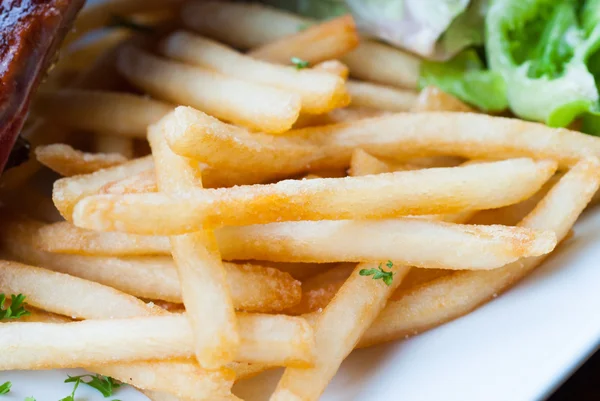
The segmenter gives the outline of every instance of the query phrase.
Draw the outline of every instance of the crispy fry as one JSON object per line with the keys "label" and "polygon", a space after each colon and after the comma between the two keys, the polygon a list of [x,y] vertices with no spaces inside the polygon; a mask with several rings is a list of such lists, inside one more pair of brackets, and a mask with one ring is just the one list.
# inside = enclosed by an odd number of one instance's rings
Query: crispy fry
{"label": "crispy fry", "polygon": [[123,179],[109,182],[102,187],[98,192],[98,194],[117,194],[136,193],[157,192],[156,173],[152,170],[147,170]]}
{"label": "crispy fry", "polygon": [[79,151],[66,144],[54,144],[52,145],[39,146],[35,150],[35,154],[38,161],[56,172],[64,176],[70,176],[82,174],[88,174],[98,170],[119,165],[127,161],[127,158],[119,154],[113,153],[88,153]]}
{"label": "crispy fry", "polygon": [[335,108],[343,107],[349,104],[350,99],[345,87],[343,79],[332,74],[310,69],[299,70],[294,67],[279,66],[251,58],[214,41],[182,31],[178,31],[172,34],[161,43],[162,54],[176,60],[189,63],[243,80],[269,86],[296,93],[300,96],[302,111],[308,113],[318,114],[327,112]]}
{"label": "crispy fry", "polygon": [[118,61],[118,69],[131,83],[157,98],[166,100],[173,103],[193,106],[218,118],[270,133],[280,133],[289,129],[298,117],[301,106],[301,100],[298,94],[225,76],[211,71],[159,58],[134,47],[128,47],[121,51]]}
{"label": "crispy fry", "polygon": [[107,183],[126,178],[130,176],[153,168],[153,162],[151,157],[143,157],[145,158],[136,159],[115,167],[108,169],[100,170],[92,174],[62,179],[55,181],[53,189],[53,200],[57,208],[66,220],[70,220],[72,216],[72,212],[75,205],[79,200],[87,196],[95,194]]}
{"label": "crispy fry", "polygon": [[358,273],[365,269],[377,268],[377,262],[358,265],[331,301],[320,315],[314,326],[315,334],[315,361],[313,366],[306,368],[287,368],[270,400],[275,401],[293,400],[316,401],[320,396],[337,371],[340,365],[375,319],[386,304],[388,299],[398,287],[409,270],[408,266],[393,266],[388,268],[394,275],[391,283],[387,285],[380,280],[373,280]]}
{"label": "crispy fry", "polygon": [[182,7],[181,16],[183,22],[186,27],[200,33],[217,39],[222,42],[244,50],[272,42],[284,36],[294,34],[309,26],[311,21],[294,14],[256,3],[243,3],[227,1],[197,1],[189,2]]}
{"label": "crispy fry", "polygon": [[385,162],[373,156],[358,147],[353,152],[348,173],[351,176],[362,176],[374,174],[388,173],[390,172],[397,171],[395,167],[401,167],[397,170],[408,170],[411,168],[404,169],[400,166],[395,166],[388,162]]}
{"label": "crispy fry", "polygon": [[292,57],[297,57],[312,64],[322,62],[326,60],[339,58],[356,48],[359,44],[359,39],[353,18],[348,15],[313,24],[293,34],[284,36],[277,40],[262,45],[251,50],[249,56],[275,63],[289,64]]}
{"label": "crispy fry", "polygon": [[434,86],[428,86],[421,91],[415,101],[412,111],[417,112],[440,111],[463,112],[475,112],[475,110],[455,97]]}
{"label": "crispy fry", "polygon": [[419,96],[413,91],[405,90],[359,81],[349,81],[346,85],[351,97],[351,105],[354,107],[364,107],[395,112],[407,111],[413,108]]}
{"label": "crispy fry", "polygon": [[[544,260],[544,256],[520,260],[496,270],[475,272],[457,272],[409,290],[394,295],[394,300],[390,302],[361,340],[359,347],[366,346],[412,335],[464,315],[508,289],[534,269]],[[559,240],[563,239],[600,185],[600,164],[596,158],[589,158],[575,165],[548,193],[540,202],[535,209],[522,220],[519,225],[524,227],[554,231]]]}
{"label": "crispy fry", "polygon": [[[25,263],[41,266],[58,272],[65,273],[107,285],[136,296],[148,299],[160,299],[181,304],[181,288],[172,259],[167,257],[147,257],[131,258],[93,257],[73,255],[63,255],[44,252],[33,247],[32,238],[42,224],[32,221],[12,220],[3,215],[3,224],[0,228],[0,243],[4,252],[12,259]],[[300,301],[300,284],[289,275],[275,269],[246,264],[242,265],[226,263],[227,279],[235,307],[240,310],[262,312],[277,312],[294,305]]]}
{"label": "crispy fry", "polygon": [[286,314],[293,315],[300,315],[316,311],[325,308],[351,274],[356,265],[349,263],[342,263],[334,267],[323,272],[313,276],[302,282],[302,297],[300,303],[286,310]]}
{"label": "crispy fry", "polygon": [[314,65],[313,70],[321,70],[329,73],[334,74],[347,81],[349,74],[349,70],[347,66],[338,60],[328,60]]}
{"label": "crispy fry", "polygon": [[[15,323],[0,325],[0,336],[12,347],[7,347],[0,363],[0,370],[23,369],[45,369],[69,367],[84,367],[112,363],[159,359],[186,358],[192,356],[194,347],[191,328],[186,315],[174,315],[105,320],[91,320],[69,323]],[[245,362],[285,366],[306,366],[312,362],[314,342],[311,326],[304,319],[279,315],[241,314],[236,315],[240,326],[241,343],[236,359]],[[94,353],[89,352],[89,343],[94,343]]]}
{"label": "crispy fry", "polygon": [[499,207],[518,202],[534,194],[556,170],[556,163],[548,161],[535,162],[530,159],[514,159],[477,165],[392,173],[369,176],[291,181],[281,181],[275,184],[215,189],[196,190],[183,196],[159,194],[103,195],[86,197],[76,205],[73,215],[74,223],[82,228],[129,232],[148,235],[170,235],[189,232],[203,223],[213,226],[261,224],[281,220],[372,219],[403,215],[453,213],[465,210],[478,210]]}
{"label": "crispy fry", "polygon": [[[180,281],[183,302],[194,334],[195,344],[195,355],[200,365],[209,369],[215,369],[233,360],[239,345],[239,337],[233,303],[227,287],[226,275],[213,231],[198,226],[200,230],[194,233],[170,237],[170,245]],[[166,192],[184,193],[188,190],[202,187],[201,171],[197,163],[173,153],[169,148],[163,136],[164,127],[173,123],[168,115],[159,123],[151,126],[148,131],[148,140],[152,149],[159,189]]]}
{"label": "crispy fry", "polygon": [[172,105],[137,95],[122,93],[99,91],[89,91],[70,89],[64,89],[54,93],[37,94],[35,105],[35,113],[70,128],[103,133],[111,133],[130,137],[145,138],[147,126],[156,122],[173,109]]}

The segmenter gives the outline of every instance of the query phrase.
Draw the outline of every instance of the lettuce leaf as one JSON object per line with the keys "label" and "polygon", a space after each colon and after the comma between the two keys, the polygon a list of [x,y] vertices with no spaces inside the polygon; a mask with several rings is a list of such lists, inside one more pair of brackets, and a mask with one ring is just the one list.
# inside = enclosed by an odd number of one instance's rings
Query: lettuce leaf
{"label": "lettuce leaf", "polygon": [[502,111],[507,108],[506,88],[502,76],[495,72],[487,70],[475,50],[465,50],[451,60],[443,63],[428,61],[423,61],[420,73],[419,87],[423,88],[429,85],[435,86],[482,110],[490,112]]}
{"label": "lettuce leaf", "polygon": [[593,74],[588,70],[587,61],[600,45],[600,26],[597,22],[597,9],[588,9],[588,5],[582,0],[492,0],[486,19],[486,49],[488,61],[491,70],[501,74],[505,81],[509,105],[513,112],[521,118],[544,122],[551,126],[560,127],[568,125],[578,116],[598,110],[599,93]]}

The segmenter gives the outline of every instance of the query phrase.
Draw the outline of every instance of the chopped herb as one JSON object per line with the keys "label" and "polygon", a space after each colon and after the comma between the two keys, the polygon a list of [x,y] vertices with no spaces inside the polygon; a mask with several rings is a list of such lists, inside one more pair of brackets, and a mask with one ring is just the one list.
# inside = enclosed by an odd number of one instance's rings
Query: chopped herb
{"label": "chopped herb", "polygon": [[9,380],[1,385],[0,386],[0,395],[3,395],[9,393],[12,386],[12,384]]}
{"label": "chopped herb", "polygon": [[[123,385],[110,377],[99,375],[82,375],[80,376],[69,376],[69,378],[65,380],[65,383],[73,382],[77,383],[82,383],[87,385],[97,390],[105,397],[113,395],[113,391]],[[85,381],[84,378],[89,378],[89,381]]]}
{"label": "chopped herb", "polygon": [[31,397],[27,397],[23,400],[26,401],[36,401],[36,400],[35,398],[30,396]]}
{"label": "chopped herb", "polygon": [[301,59],[297,57],[292,57],[291,60],[292,64],[299,70],[310,67],[309,66],[309,62]]}
{"label": "chopped herb", "polygon": [[76,380],[69,380],[71,379],[70,375],[69,378],[65,380],[65,383],[70,382],[75,382],[74,388],[73,389],[71,395],[68,396],[59,400],[60,401],[75,401],[74,397],[75,395],[75,393],[81,381],[81,379],[77,377],[74,377],[72,378]]}
{"label": "chopped herb", "polygon": [[0,320],[7,319],[15,319],[26,316],[30,315],[30,312],[24,308],[24,301],[26,297],[21,294],[15,295],[11,295],[11,305],[4,309],[5,304],[6,300],[6,295],[2,293],[0,296]]}
{"label": "chopped herb", "polygon": [[112,15],[108,24],[108,27],[117,28],[123,28],[128,29],[139,32],[146,33],[154,33],[154,28],[150,26],[138,23],[131,19],[123,16],[117,15]]}
{"label": "chopped herb", "polygon": [[[364,276],[372,276],[373,280],[381,279],[388,287],[392,284],[394,272],[390,271],[385,271],[380,263],[377,269],[363,269],[359,271],[359,275]],[[393,263],[389,260],[386,264],[387,267],[391,269],[393,267]]]}

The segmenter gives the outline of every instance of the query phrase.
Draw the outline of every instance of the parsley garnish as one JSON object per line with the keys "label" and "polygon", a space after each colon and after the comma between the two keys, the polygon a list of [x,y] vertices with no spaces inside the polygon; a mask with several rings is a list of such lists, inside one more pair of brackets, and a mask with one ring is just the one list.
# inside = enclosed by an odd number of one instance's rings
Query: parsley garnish
{"label": "parsley garnish", "polygon": [[[97,390],[105,397],[113,395],[113,391],[123,385],[110,377],[99,375],[82,375],[80,376],[69,376],[69,378],[65,380],[65,383],[74,382],[76,383],[75,387],[77,387],[79,383],[85,384]],[[90,381],[84,381],[83,378],[90,378]],[[70,399],[65,401],[71,401]]]}
{"label": "parsley garnish", "polygon": [[26,397],[24,401],[35,401],[37,400],[33,397]]}
{"label": "parsley garnish", "polygon": [[0,320],[5,319],[15,319],[26,316],[30,315],[30,312],[24,308],[24,301],[26,297],[21,294],[15,295],[11,295],[11,305],[4,309],[6,298],[5,294],[1,293],[0,296]]}
{"label": "parsley garnish", "polygon": [[12,384],[9,380],[1,385],[0,386],[0,395],[3,395],[9,393],[11,388]]}
{"label": "parsley garnish", "polygon": [[297,57],[292,57],[291,60],[292,64],[299,70],[310,67],[309,66],[309,62],[301,59]]}
{"label": "parsley garnish", "polygon": [[77,378],[74,377],[75,380],[70,380],[71,378],[69,375],[69,379],[67,379],[66,378],[65,383],[74,381],[75,383],[74,387],[72,391],[71,395],[68,396],[59,400],[60,401],[75,401],[74,396],[77,389],[81,381],[81,379],[77,377]]}
{"label": "parsley garnish", "polygon": [[[392,284],[393,278],[394,273],[391,271],[387,271],[383,270],[382,266],[380,263],[377,269],[363,269],[359,271],[359,275],[364,276],[373,276],[373,280],[381,279],[388,287]],[[391,269],[393,267],[393,263],[389,260],[386,264],[387,267]]]}
{"label": "parsley garnish", "polygon": [[118,15],[112,15],[108,24],[108,27],[117,28],[123,28],[128,29],[139,32],[146,33],[154,33],[154,28],[150,26],[138,23],[126,17]]}

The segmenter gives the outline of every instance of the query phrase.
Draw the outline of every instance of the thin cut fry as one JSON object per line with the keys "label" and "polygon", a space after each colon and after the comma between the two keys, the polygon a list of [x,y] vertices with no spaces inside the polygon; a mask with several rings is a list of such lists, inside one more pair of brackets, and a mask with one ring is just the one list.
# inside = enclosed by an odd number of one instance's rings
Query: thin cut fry
{"label": "thin cut fry", "polygon": [[398,112],[407,111],[413,108],[419,96],[413,91],[405,90],[359,81],[349,81],[346,85],[351,97],[351,105],[354,107],[365,107],[389,111]]}
{"label": "thin cut fry", "polygon": [[172,34],[161,43],[162,54],[176,60],[189,63],[243,80],[269,86],[296,93],[301,97],[302,112],[317,114],[327,112],[335,108],[347,106],[350,100],[345,88],[343,79],[335,75],[311,69],[298,70],[297,68],[276,65],[251,58],[217,42],[182,31],[178,31]]}
{"label": "thin cut fry", "polygon": [[72,216],[72,212],[75,205],[79,200],[87,196],[95,194],[105,185],[110,182],[126,178],[130,176],[153,168],[153,162],[151,157],[146,157],[137,159],[109,169],[100,170],[92,174],[62,179],[55,181],[53,189],[53,200],[57,208],[65,219],[70,220]]}
{"label": "thin cut fry", "polygon": [[455,97],[434,86],[428,86],[421,91],[418,96],[412,109],[413,112],[443,111],[462,112],[475,112],[475,110]]}
{"label": "thin cut fry", "polygon": [[[348,173],[351,176],[362,176],[374,174],[388,173],[398,170],[391,163],[385,162],[373,156],[358,147],[353,152]],[[409,170],[400,168],[399,170]]]}
{"label": "thin cut fry", "polygon": [[306,368],[287,368],[270,400],[275,401],[293,400],[316,401],[320,396],[337,371],[340,365],[375,319],[386,304],[388,299],[398,287],[409,270],[408,266],[393,266],[387,270],[392,271],[394,275],[391,283],[387,285],[381,280],[373,280],[368,277],[361,276],[359,272],[364,269],[378,269],[377,263],[370,263],[358,265],[319,317],[314,327],[315,333],[315,361],[313,366]]}
{"label": "thin cut fry", "polygon": [[[394,295],[394,300],[390,302],[361,340],[359,348],[415,334],[464,315],[508,289],[534,269],[544,260],[544,256],[520,260],[497,270],[473,272],[456,272],[413,289]],[[559,241],[565,237],[600,185],[600,164],[596,158],[589,158],[575,165],[548,193],[531,213],[520,222],[519,226],[554,231]]]}
{"label": "thin cut fry", "polygon": [[404,215],[454,213],[466,210],[477,210],[500,207],[523,200],[533,195],[556,170],[556,163],[548,161],[535,162],[530,159],[514,159],[478,165],[400,172],[360,177],[281,181],[275,184],[191,191],[184,196],[160,194],[101,195],[87,197],[76,205],[73,215],[74,222],[78,227],[108,231],[122,231],[147,235],[173,235],[192,231],[204,223],[212,226],[261,224],[281,220],[374,219]]}
{"label": "thin cut fry", "polygon": [[[233,304],[227,286],[225,273],[213,231],[198,226],[200,230],[194,233],[170,237],[170,245],[180,281],[183,301],[194,335],[196,357],[200,365],[209,369],[215,369],[233,360],[239,345],[239,338]],[[148,131],[148,140],[152,149],[159,189],[166,192],[184,193],[188,190],[202,187],[201,171],[197,163],[173,153],[169,148],[163,136],[163,127],[171,123],[171,119],[167,116],[159,123],[151,126]]]}
{"label": "thin cut fry", "polygon": [[88,153],[79,151],[66,144],[51,144],[53,145],[40,146],[35,149],[35,154],[38,161],[56,172],[64,176],[70,176],[82,174],[88,174],[98,170],[119,165],[127,161],[127,158],[122,155],[114,153]]}
{"label": "thin cut fry", "polygon": [[294,93],[229,77],[207,70],[159,58],[134,47],[128,47],[121,51],[118,61],[118,69],[131,83],[155,97],[178,104],[189,105],[204,111],[218,118],[270,133],[280,133],[289,129],[298,117],[301,106],[300,96]]}
{"label": "thin cut fry", "polygon": [[174,106],[142,96],[132,94],[103,91],[90,91],[71,89],[64,89],[54,93],[38,93],[34,104],[36,113],[46,118],[69,128],[102,133],[109,133],[121,135],[128,137],[145,138],[147,127],[157,121],[172,110]]}
{"label": "thin cut fry", "polygon": [[[14,221],[3,215],[3,223],[0,229],[0,242],[3,250],[10,258],[20,262],[44,267],[58,272],[65,273],[110,286],[132,295],[147,299],[158,299],[181,303],[181,289],[172,258],[162,257],[119,258],[109,257],[94,257],[54,254],[41,251],[33,247],[32,238],[42,225],[33,221]],[[226,263],[227,279],[235,307],[240,310],[262,312],[277,312],[294,305],[300,301],[300,283],[287,274],[274,269],[248,264],[243,265]]]}
{"label": "thin cut fry", "polygon": [[311,21],[294,14],[256,3],[243,3],[227,1],[196,1],[185,4],[182,8],[181,13],[182,21],[186,27],[200,33],[217,39],[222,42],[244,50],[272,42],[284,36],[294,34],[308,27]]}
{"label": "thin cut fry", "polygon": [[[106,320],[91,320],[69,323],[13,323],[0,326],[0,337],[11,347],[5,347],[4,355],[0,363],[0,370],[27,369],[45,369],[92,366],[110,363],[160,359],[187,358],[194,354],[192,332],[187,316],[175,315]],[[236,359],[245,362],[285,366],[306,366],[312,362],[314,341],[311,327],[304,319],[280,315],[237,314],[241,340]],[[89,352],[89,344],[94,344],[94,353]]]}
{"label": "thin cut fry", "polygon": [[356,266],[355,264],[341,263],[341,264],[307,279],[302,282],[302,297],[300,303],[286,310],[285,313],[291,315],[300,315],[317,311],[326,307],[350,275]]}
{"label": "thin cut fry", "polygon": [[311,25],[307,24],[306,29],[265,44],[250,51],[249,56],[275,63],[289,64],[292,57],[297,57],[312,64],[321,62],[326,60],[339,58],[356,48],[359,44],[359,39],[353,18],[348,15]]}
{"label": "thin cut fry", "polygon": [[98,192],[98,194],[117,194],[136,193],[157,192],[157,188],[156,175],[154,170],[147,170],[123,179],[109,182],[102,187]]}
{"label": "thin cut fry", "polygon": [[338,60],[328,60],[314,65],[313,70],[321,70],[329,73],[334,74],[347,81],[349,74],[349,70],[347,66],[342,63]]}

